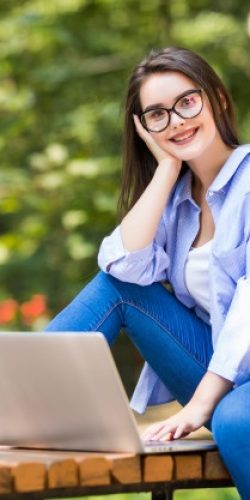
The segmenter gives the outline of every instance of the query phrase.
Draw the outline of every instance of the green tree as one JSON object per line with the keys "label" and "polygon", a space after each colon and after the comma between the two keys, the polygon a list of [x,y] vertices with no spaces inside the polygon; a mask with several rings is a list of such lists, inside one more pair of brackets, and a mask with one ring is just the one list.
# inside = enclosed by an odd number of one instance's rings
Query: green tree
{"label": "green tree", "polygon": [[[1,167],[0,172],[0,279],[0,301],[10,297],[21,303],[39,292],[47,296],[51,316],[62,308],[97,271],[96,255],[101,239],[116,225],[116,203],[120,185],[120,162],[122,131],[122,102],[129,74],[134,65],[152,48],[176,44],[193,49],[204,55],[220,74],[231,90],[236,103],[242,140],[247,141],[250,135],[250,110],[246,104],[250,101],[249,40],[249,6],[247,1],[241,0],[240,4],[234,0],[106,0],[2,0],[0,6],[0,107],[1,111],[0,134]],[[119,363],[131,386],[135,378],[134,371],[131,381],[128,376],[128,359],[120,353],[124,348],[118,348]]]}

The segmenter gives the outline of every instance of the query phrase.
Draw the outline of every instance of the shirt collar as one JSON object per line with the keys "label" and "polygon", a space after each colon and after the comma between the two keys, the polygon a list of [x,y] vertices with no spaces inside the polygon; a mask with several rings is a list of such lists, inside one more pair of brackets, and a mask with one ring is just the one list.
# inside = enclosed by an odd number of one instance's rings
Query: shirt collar
{"label": "shirt collar", "polygon": [[190,169],[189,168],[181,178],[176,188],[174,195],[174,204],[176,208],[180,203],[181,203],[187,200],[192,200],[192,173]]}
{"label": "shirt collar", "polygon": [[250,155],[250,144],[246,144],[248,145],[243,145],[236,148],[231,154],[228,158],[224,165],[212,183],[209,188],[209,191],[217,192],[221,191],[225,192],[225,186],[231,179],[242,162],[249,153]]}
{"label": "shirt collar", "polygon": [[[225,187],[235,173],[239,166],[247,155],[250,154],[250,144],[237,147],[231,154],[209,188],[209,191],[218,192],[220,191],[225,192]],[[182,176],[176,188],[174,195],[174,205],[177,207],[181,203],[187,200],[194,202],[192,196],[192,174],[189,168],[186,173]]]}

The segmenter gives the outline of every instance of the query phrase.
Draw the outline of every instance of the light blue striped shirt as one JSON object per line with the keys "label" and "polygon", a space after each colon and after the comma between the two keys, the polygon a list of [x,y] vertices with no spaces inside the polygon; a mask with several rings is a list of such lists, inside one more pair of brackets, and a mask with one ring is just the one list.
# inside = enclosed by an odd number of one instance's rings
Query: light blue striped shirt
{"label": "light blue striped shirt", "polygon": [[[154,241],[142,250],[129,252],[124,249],[121,238],[119,226],[102,242],[98,257],[98,263],[102,270],[109,273],[123,281],[146,285],[159,281],[170,281],[177,298],[189,308],[194,308],[197,315],[207,322],[211,321],[214,353],[207,369],[234,382],[237,386],[250,378],[250,144],[238,147],[233,151],[206,193],[206,199],[212,213],[215,225],[215,232],[210,256],[209,269],[210,297],[210,316],[196,303],[186,288],[184,277],[184,266],[191,246],[199,229],[200,208],[193,199],[191,191],[192,175],[190,169],[185,173],[174,189],[163,214]],[[145,363],[130,404],[137,412],[143,412],[148,404],[159,404],[171,400],[171,394],[149,365]]]}

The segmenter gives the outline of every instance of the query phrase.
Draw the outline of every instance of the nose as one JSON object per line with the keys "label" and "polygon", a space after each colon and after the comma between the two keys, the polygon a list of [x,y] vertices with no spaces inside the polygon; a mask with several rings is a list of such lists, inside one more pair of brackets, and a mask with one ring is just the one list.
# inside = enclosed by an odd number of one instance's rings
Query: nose
{"label": "nose", "polygon": [[185,118],[183,118],[177,114],[174,110],[171,111],[170,120],[170,126],[171,128],[175,128],[183,125],[185,121]]}

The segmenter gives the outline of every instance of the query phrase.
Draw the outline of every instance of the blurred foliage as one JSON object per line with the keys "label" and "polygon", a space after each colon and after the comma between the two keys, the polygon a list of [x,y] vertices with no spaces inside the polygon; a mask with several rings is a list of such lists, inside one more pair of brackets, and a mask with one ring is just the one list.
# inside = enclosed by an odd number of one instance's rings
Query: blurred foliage
{"label": "blurred foliage", "polygon": [[[122,121],[121,107],[128,77],[133,67],[151,48],[172,45],[181,45],[198,51],[214,66],[230,89],[237,106],[242,142],[250,139],[250,84],[249,47],[250,19],[249,0],[120,0],[0,0],[0,150],[1,158],[0,181],[0,299],[3,317],[2,328],[10,327],[39,328],[69,301],[97,271],[96,252],[103,236],[111,231],[116,223],[116,205],[120,184]],[[32,301],[38,294],[46,298],[46,312],[27,324],[20,315],[23,303]],[[133,364],[139,363],[139,357],[124,358],[123,353],[126,348],[123,343],[116,353],[122,371],[134,380]],[[6,300],[15,301],[7,304],[14,312],[14,321],[6,321]]]}

